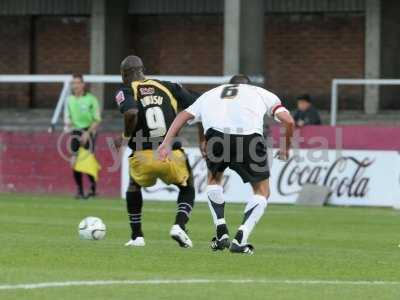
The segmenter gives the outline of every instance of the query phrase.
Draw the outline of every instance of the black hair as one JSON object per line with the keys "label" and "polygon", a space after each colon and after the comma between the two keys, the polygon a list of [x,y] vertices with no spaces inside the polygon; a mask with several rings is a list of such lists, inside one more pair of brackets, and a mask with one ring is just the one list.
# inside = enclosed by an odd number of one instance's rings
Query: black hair
{"label": "black hair", "polygon": [[247,76],[243,74],[237,74],[232,77],[229,82],[231,84],[250,84],[251,82],[248,76]]}
{"label": "black hair", "polygon": [[88,87],[85,83],[83,76],[81,73],[74,73],[72,76],[73,79],[80,79],[81,82],[85,84],[84,86],[83,95],[86,95],[88,91]]}
{"label": "black hair", "polygon": [[311,101],[312,103],[311,98],[309,94],[301,94],[303,95],[299,95],[296,99],[297,99],[297,101],[301,100],[311,103]]}
{"label": "black hair", "polygon": [[80,73],[74,73],[72,76],[73,79],[79,79],[83,82],[84,82],[83,75]]}

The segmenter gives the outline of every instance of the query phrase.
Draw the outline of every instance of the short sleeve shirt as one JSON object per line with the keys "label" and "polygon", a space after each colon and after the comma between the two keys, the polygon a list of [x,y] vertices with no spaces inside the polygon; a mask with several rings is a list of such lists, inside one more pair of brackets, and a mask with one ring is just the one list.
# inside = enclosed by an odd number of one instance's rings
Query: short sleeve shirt
{"label": "short sleeve shirt", "polygon": [[246,84],[225,84],[211,90],[199,97],[195,103],[185,110],[195,117],[191,122],[201,122],[205,131],[211,128],[225,133],[249,135],[254,133],[263,134],[263,123],[265,113],[272,118],[276,110],[280,107],[282,107],[280,99],[274,94],[262,88]]}
{"label": "short sleeve shirt", "polygon": [[78,129],[82,129],[90,127],[93,123],[101,121],[99,105],[97,98],[92,94],[88,92],[82,96],[78,97],[70,95],[67,100],[67,112],[68,116],[72,123],[72,127]]}

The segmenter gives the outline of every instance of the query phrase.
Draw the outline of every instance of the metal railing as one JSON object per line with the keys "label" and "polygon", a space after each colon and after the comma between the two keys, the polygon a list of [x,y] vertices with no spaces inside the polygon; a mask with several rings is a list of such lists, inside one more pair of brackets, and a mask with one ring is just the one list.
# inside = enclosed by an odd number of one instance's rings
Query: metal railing
{"label": "metal railing", "polygon": [[[71,75],[0,75],[0,83],[62,83],[63,85],[53,114],[51,120],[51,126],[50,130],[54,129],[55,126],[60,118],[64,106],[70,90]],[[218,76],[172,76],[150,75],[146,75],[146,77],[160,80],[176,82],[183,84],[200,85],[220,85],[228,82],[232,75]],[[88,83],[121,83],[121,75],[84,75],[84,81]],[[253,82],[260,84],[264,84],[264,78],[260,76],[251,78]]]}
{"label": "metal railing", "polygon": [[338,104],[338,89],[339,85],[400,85],[400,79],[333,79],[331,87],[331,113],[330,126],[336,126],[337,122]]}

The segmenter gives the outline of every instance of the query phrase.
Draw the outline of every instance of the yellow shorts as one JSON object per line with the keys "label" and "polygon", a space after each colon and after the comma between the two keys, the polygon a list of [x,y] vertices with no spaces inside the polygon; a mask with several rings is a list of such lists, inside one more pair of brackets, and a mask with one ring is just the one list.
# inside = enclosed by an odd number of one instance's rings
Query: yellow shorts
{"label": "yellow shorts", "polygon": [[143,187],[153,186],[156,182],[158,178],[167,184],[172,184],[186,186],[191,173],[188,168],[186,154],[181,150],[173,150],[168,160],[164,161],[159,160],[155,151],[151,150],[142,150],[140,151],[136,151],[129,159],[130,175],[136,183]]}

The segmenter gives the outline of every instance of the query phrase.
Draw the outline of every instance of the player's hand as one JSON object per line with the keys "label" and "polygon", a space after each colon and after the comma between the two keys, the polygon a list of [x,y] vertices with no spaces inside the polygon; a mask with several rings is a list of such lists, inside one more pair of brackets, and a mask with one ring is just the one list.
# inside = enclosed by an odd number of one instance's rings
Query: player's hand
{"label": "player's hand", "polygon": [[123,144],[123,140],[122,136],[119,136],[113,139],[115,140],[113,141],[116,151],[119,152]]}
{"label": "player's hand", "polygon": [[282,161],[287,161],[289,158],[289,151],[287,150],[280,149],[280,151],[279,149],[275,155],[275,159],[276,158]]}
{"label": "player's hand", "polygon": [[201,141],[199,145],[200,151],[203,158],[206,158],[207,156],[207,144],[205,140],[203,141]]}
{"label": "player's hand", "polygon": [[68,133],[72,131],[72,126],[71,122],[67,121],[64,123],[63,131],[66,133]]}
{"label": "player's hand", "polygon": [[157,151],[159,160],[164,161],[167,159],[171,152],[171,147],[163,143],[158,147]]}
{"label": "player's hand", "polygon": [[69,161],[71,168],[74,168],[77,158],[74,154],[73,156],[71,156]]}
{"label": "player's hand", "polygon": [[70,126],[68,125],[64,125],[63,130],[64,133],[70,133],[72,130]]}
{"label": "player's hand", "polygon": [[90,136],[88,132],[86,131],[82,133],[80,140],[81,145],[84,146],[86,145],[88,141]]}

